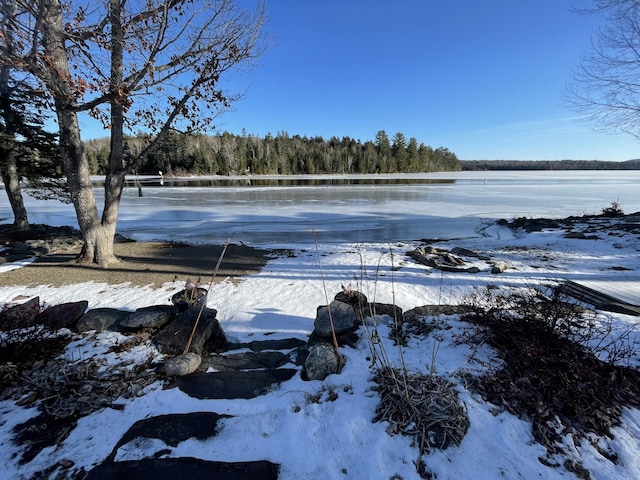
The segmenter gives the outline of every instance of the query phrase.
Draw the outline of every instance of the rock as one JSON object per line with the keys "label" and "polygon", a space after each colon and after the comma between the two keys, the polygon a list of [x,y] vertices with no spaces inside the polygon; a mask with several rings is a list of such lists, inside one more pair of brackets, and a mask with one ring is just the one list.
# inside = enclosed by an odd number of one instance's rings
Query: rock
{"label": "rock", "polygon": [[459,255],[476,258],[479,258],[479,254],[472,250],[461,247],[454,247],[451,251],[452,254]]}
{"label": "rock", "polygon": [[145,458],[137,460],[114,462],[106,462],[95,467],[86,474],[85,480],[104,480],[121,479],[151,480],[174,479],[209,479],[230,480],[234,479],[253,480],[278,480],[279,465],[265,460],[245,462],[231,462],[209,461],[191,457],[178,457],[176,458]]}
{"label": "rock", "polygon": [[441,261],[445,264],[453,266],[459,266],[464,265],[464,261],[458,257],[454,255],[449,253],[446,253],[440,257]]}
{"label": "rock", "polygon": [[114,331],[120,331],[120,323],[126,319],[131,312],[110,308],[97,308],[88,311],[79,319],[76,325],[77,332],[82,333],[93,330],[100,332],[107,330]]}
{"label": "rock", "polygon": [[386,314],[381,315],[376,314],[369,316],[364,318],[364,324],[370,326],[385,325],[389,326],[394,324],[394,319],[390,316]]}
{"label": "rock", "polygon": [[574,239],[595,240],[599,239],[599,238],[596,234],[591,235],[587,235],[583,232],[573,231],[572,231],[565,233],[564,238]]}
{"label": "rock", "polygon": [[166,414],[142,419],[135,422],[126,432],[116,444],[106,462],[113,462],[117,455],[119,449],[123,446],[140,439],[157,439],[169,446],[175,448],[181,443],[190,439],[207,440],[217,435],[222,430],[218,423],[225,418],[233,418],[228,415],[220,414],[213,412],[191,412],[193,413]]}
{"label": "rock", "polygon": [[164,370],[166,375],[171,377],[174,376],[183,376],[195,372],[201,364],[201,356],[192,352],[186,354],[168,358],[164,362]]}
{"label": "rock", "polygon": [[[352,348],[356,348],[357,343],[360,338],[354,330],[349,330],[336,334],[336,340],[339,346],[348,346]],[[321,343],[333,342],[333,336],[327,337],[321,336],[317,334],[314,330],[308,339],[307,344],[309,346]]]}
{"label": "rock", "polygon": [[226,371],[207,373],[196,373],[186,376],[178,377],[170,387],[176,386],[182,391],[193,398],[202,399],[250,399],[269,392],[275,388],[282,382],[291,379],[298,371],[294,369],[277,368],[279,369],[271,369],[240,371]]}
{"label": "rock", "polygon": [[47,241],[43,240],[29,240],[25,242],[25,244],[30,252],[37,257],[45,256],[49,254],[51,249]]}
{"label": "rock", "polygon": [[14,253],[13,251],[9,251],[4,257],[5,258],[7,262],[18,262],[21,260],[26,260],[33,257],[34,256],[29,253]]}
{"label": "rock", "polygon": [[59,329],[60,328],[76,329],[76,324],[88,308],[88,301],[80,301],[78,302],[72,302],[55,305],[46,309],[38,315],[37,322],[48,327]]}
{"label": "rock", "polygon": [[34,297],[21,304],[12,306],[5,310],[0,312],[0,331],[5,331],[32,326],[36,324],[36,319],[40,312],[40,304],[39,297]]}
{"label": "rock", "polygon": [[207,293],[208,293],[207,289],[198,287],[196,288],[189,288],[178,292],[172,296],[171,300],[179,312],[183,312],[192,307],[201,306],[201,302],[206,301]]}
{"label": "rock", "polygon": [[335,295],[334,300],[345,303],[351,305],[355,308],[362,307],[366,306],[368,302],[367,297],[363,293],[353,290],[344,290]]}
{"label": "rock", "polygon": [[492,274],[499,274],[504,272],[508,269],[508,265],[504,262],[498,262],[492,266],[491,271]]}
{"label": "rock", "polygon": [[176,312],[175,308],[170,305],[156,305],[137,309],[134,313],[131,313],[121,324],[121,328],[126,329],[136,330],[150,328],[154,329],[161,328],[175,318]]}
{"label": "rock", "polygon": [[[350,330],[354,328],[356,320],[356,314],[353,306],[339,301],[334,301],[328,306],[318,306],[316,318],[314,322],[314,331],[321,337],[332,337],[332,328],[331,323],[336,334]],[[329,308],[331,313],[331,320],[329,316]]]}
{"label": "rock", "polygon": [[[201,309],[198,307],[192,307],[178,315],[176,318],[152,336],[153,341],[160,352],[169,355],[177,355],[182,354],[188,342]],[[221,344],[226,345],[226,338],[219,323],[216,318],[217,310],[209,308],[204,308],[193,337],[189,351],[201,354],[205,343],[212,336],[215,334]]]}
{"label": "rock", "polygon": [[399,307],[395,305],[391,304],[387,304],[375,302],[370,304],[371,308],[370,310],[376,315],[388,315],[393,319],[397,319],[398,321],[402,321],[403,310]]}
{"label": "rock", "polygon": [[470,308],[464,305],[423,305],[425,306],[416,307],[407,311],[403,315],[404,322],[412,323],[424,317],[432,317],[442,315],[452,315],[465,313]]}
{"label": "rock", "polygon": [[251,350],[255,352],[259,352],[265,350],[292,350],[299,347],[305,345],[305,341],[295,338],[284,338],[286,339],[272,340],[263,340],[253,341],[248,344],[248,346]]}
{"label": "rock", "polygon": [[338,357],[333,346],[326,343],[319,343],[309,347],[309,351],[304,364],[304,369],[308,380],[323,380],[329,375],[338,373],[339,362]]}
{"label": "rock", "polygon": [[205,358],[204,367],[215,369],[216,371],[233,370],[243,370],[269,368],[277,368],[290,362],[289,357],[282,352],[270,351],[263,351],[261,352],[249,352],[232,354],[218,355],[212,355]]}

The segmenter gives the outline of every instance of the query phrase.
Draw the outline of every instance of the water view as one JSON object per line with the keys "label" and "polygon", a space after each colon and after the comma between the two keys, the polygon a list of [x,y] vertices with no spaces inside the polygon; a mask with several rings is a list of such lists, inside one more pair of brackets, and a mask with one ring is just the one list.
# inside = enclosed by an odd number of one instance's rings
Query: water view
{"label": "water view", "polygon": [[[616,200],[627,213],[640,211],[640,171],[512,171],[508,172],[464,172],[411,175],[270,177],[226,177],[190,178],[130,177],[122,199],[118,232],[138,240],[165,240],[195,243],[224,243],[229,236],[234,243],[261,245],[307,244],[312,241],[312,228],[316,230],[319,242],[394,242],[429,238],[452,239],[481,235],[482,227],[498,218],[531,217],[556,217],[597,213]],[[26,197],[31,222],[77,226],[72,206],[55,201],[41,201]],[[0,222],[12,221],[10,206],[4,200],[0,208]],[[102,205],[101,179],[95,178],[97,204]]]}

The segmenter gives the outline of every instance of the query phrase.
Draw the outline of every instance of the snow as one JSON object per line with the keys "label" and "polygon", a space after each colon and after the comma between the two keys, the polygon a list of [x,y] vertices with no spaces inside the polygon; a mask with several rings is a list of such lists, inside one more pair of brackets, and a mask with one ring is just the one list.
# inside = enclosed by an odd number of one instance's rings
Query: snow
{"label": "snow", "polygon": [[[340,348],[347,362],[342,372],[321,381],[304,382],[298,374],[277,389],[251,400],[196,400],[176,389],[164,389],[157,383],[147,387],[142,397],[118,400],[123,410],[105,409],[80,419],[76,428],[58,446],[47,448],[26,465],[19,466],[20,450],[11,440],[12,427],[38,414],[34,407],[18,407],[13,400],[0,401],[0,462],[4,467],[2,478],[26,479],[65,458],[88,470],[105,459],[128,428],[137,420],[160,414],[207,411],[234,416],[223,420],[221,433],[206,441],[190,439],[171,449],[171,456],[189,456],[207,460],[242,461],[265,459],[281,465],[280,479],[360,479],[419,478],[414,465],[420,456],[410,437],[387,434],[387,422],[372,423],[379,396],[373,389],[369,344],[364,333],[356,348]],[[492,275],[485,264],[479,274],[439,272],[414,262],[404,253],[417,247],[418,243],[296,244],[294,255],[272,258],[260,273],[237,281],[224,280],[212,286],[207,305],[218,310],[218,317],[229,340],[242,341],[296,337],[305,340],[312,331],[316,308],[348,284],[366,294],[370,301],[395,304],[405,310],[428,304],[456,304],[475,287],[494,285],[510,288],[551,280],[589,278],[638,281],[640,260],[637,236],[602,236],[599,240],[567,239],[559,229],[518,235],[505,227],[489,226],[481,236],[436,244],[442,248],[465,247],[510,265],[502,275]],[[539,461],[546,449],[534,441],[529,422],[487,403],[464,388],[459,372],[483,373],[488,365],[500,365],[495,353],[488,346],[474,347],[455,340],[470,327],[454,316],[443,316],[437,334],[422,339],[412,337],[401,353],[388,338],[388,326],[377,327],[392,364],[400,366],[401,354],[408,371],[428,373],[432,369],[454,382],[469,415],[470,427],[460,446],[425,453],[423,460],[436,479],[483,479],[508,478],[533,479],[578,478],[566,469],[546,466]],[[157,289],[90,282],[67,286],[0,286],[0,304],[13,303],[15,299],[37,296],[48,305],[88,299],[90,308],[111,307],[131,310],[154,304],[163,304],[184,285],[171,282]],[[611,463],[588,442],[566,439],[568,454],[581,461],[595,480],[640,478],[640,411],[629,408],[605,445],[619,456],[618,464]],[[112,364],[161,357],[151,346],[141,346],[119,354],[105,352],[122,337],[114,332],[95,335],[88,334],[70,343],[64,354],[68,358],[103,358]],[[146,457],[167,446],[158,440],[145,439],[129,443],[118,450],[116,461]],[[638,318],[606,312],[613,325],[635,329]],[[614,272],[611,267],[621,265],[631,270]]]}

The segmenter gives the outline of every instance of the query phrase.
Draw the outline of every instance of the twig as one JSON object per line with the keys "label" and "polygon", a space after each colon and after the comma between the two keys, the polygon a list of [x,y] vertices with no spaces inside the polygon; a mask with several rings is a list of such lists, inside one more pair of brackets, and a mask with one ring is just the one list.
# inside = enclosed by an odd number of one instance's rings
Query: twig
{"label": "twig", "polygon": [[184,351],[183,350],[183,355],[187,354],[191,345],[194,336],[205,306],[207,302],[207,298],[208,294],[212,287],[213,283],[222,261],[230,241],[229,237],[226,242],[218,260],[214,271],[211,278],[207,292],[204,297],[202,302],[191,333]]}

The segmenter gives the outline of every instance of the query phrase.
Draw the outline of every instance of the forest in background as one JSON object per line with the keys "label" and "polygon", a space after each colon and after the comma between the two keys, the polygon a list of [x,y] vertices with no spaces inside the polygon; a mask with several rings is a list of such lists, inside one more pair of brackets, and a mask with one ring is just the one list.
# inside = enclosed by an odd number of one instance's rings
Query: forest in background
{"label": "forest in background", "polygon": [[[319,136],[310,138],[297,135],[290,136],[285,132],[280,132],[274,136],[268,134],[264,137],[246,134],[236,135],[226,132],[219,135],[190,135],[171,132],[157,149],[143,158],[138,169],[138,174],[191,175],[240,175],[244,174],[267,175],[409,173],[445,171],[459,171],[462,166],[454,153],[444,147],[434,148],[418,142],[414,137],[408,139],[401,133],[396,133],[391,140],[384,130],[377,133],[374,141],[363,142],[348,137],[324,139]],[[104,174],[109,155],[109,138],[85,141],[85,150],[92,174]],[[138,156],[148,142],[144,136],[128,137],[125,142],[125,155]]]}
{"label": "forest in background", "polygon": [[640,159],[635,159],[621,162],[617,162],[596,160],[558,160],[552,161],[500,160],[461,160],[460,163],[462,171],[521,170],[636,170],[640,169]]}

